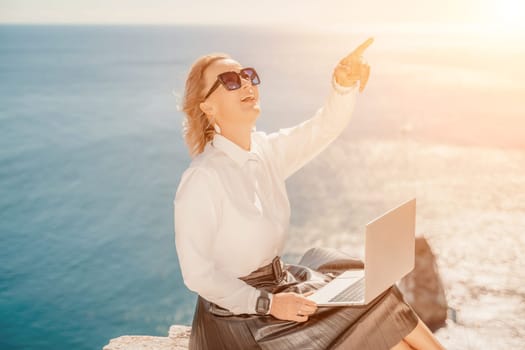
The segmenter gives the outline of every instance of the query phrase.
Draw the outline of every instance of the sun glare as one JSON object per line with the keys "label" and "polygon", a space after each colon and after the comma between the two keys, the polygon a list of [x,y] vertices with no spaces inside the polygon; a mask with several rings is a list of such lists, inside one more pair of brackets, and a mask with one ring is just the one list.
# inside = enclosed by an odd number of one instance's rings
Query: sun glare
{"label": "sun glare", "polygon": [[507,32],[513,32],[517,31],[521,32],[525,32],[525,1],[521,0],[502,0],[498,1],[493,1],[493,5],[491,7],[491,13],[488,14],[490,19],[489,24],[496,28],[498,28],[502,31]]}

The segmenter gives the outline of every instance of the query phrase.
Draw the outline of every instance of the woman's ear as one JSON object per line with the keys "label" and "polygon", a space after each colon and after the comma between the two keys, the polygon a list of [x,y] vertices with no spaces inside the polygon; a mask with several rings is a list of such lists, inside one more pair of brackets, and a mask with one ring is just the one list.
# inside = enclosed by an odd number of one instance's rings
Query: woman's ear
{"label": "woman's ear", "polygon": [[201,102],[199,105],[200,108],[202,112],[208,115],[212,114],[213,109],[214,108],[205,102]]}

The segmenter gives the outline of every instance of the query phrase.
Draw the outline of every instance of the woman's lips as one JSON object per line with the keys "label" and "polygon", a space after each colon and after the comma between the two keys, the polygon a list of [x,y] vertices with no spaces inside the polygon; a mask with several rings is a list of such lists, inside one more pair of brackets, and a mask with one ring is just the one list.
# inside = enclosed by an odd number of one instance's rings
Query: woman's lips
{"label": "woman's lips", "polygon": [[255,103],[257,100],[253,97],[251,97],[245,100],[243,100],[240,102],[247,103]]}

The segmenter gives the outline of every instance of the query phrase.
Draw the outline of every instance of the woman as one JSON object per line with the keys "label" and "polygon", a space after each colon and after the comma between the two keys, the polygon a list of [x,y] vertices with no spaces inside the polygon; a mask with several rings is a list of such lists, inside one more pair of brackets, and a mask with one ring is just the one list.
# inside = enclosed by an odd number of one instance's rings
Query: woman
{"label": "woman", "polygon": [[436,349],[443,349],[429,330],[419,319],[395,285],[387,290],[366,306],[353,307],[321,308],[305,297],[345,270],[363,268],[363,263],[337,250],[319,247],[308,250],[298,264],[286,264],[280,259],[289,223],[290,208],[284,180],[317,155],[340,135],[348,123],[354,108],[358,88],[362,92],[368,80],[369,66],[362,61],[362,53],[374,40],[370,38],[341,60],[333,72],[330,91],[323,107],[310,119],[294,127],[269,134],[255,130],[255,123],[260,113],[258,86],[261,80],[253,67],[244,68],[227,54],[219,53],[202,56],[193,63],[186,82],[184,105],[184,137],[193,160],[182,176],[174,200],[175,243],[185,285],[198,295],[189,344],[190,349]]}

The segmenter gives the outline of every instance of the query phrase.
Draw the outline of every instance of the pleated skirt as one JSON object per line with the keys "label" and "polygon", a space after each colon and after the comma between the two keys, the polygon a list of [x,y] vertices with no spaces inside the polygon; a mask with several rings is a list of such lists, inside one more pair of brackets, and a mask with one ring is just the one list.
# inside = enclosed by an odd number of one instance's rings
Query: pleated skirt
{"label": "pleated skirt", "polygon": [[[229,350],[244,349],[312,350],[331,349],[388,350],[399,342],[416,327],[418,320],[416,313],[406,301],[395,283],[366,306],[318,307],[315,313],[310,315],[306,322],[298,322],[278,319],[271,315],[244,314],[236,315],[198,295],[189,343],[189,350]],[[254,271],[241,279],[253,286],[273,293],[288,292],[305,293],[311,290],[319,289],[341,273],[350,269],[364,269],[363,262],[335,249],[320,247],[308,249],[297,264],[288,264],[281,261],[282,273],[281,278],[272,278],[274,272],[270,264]]]}

